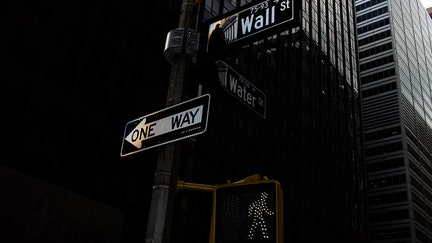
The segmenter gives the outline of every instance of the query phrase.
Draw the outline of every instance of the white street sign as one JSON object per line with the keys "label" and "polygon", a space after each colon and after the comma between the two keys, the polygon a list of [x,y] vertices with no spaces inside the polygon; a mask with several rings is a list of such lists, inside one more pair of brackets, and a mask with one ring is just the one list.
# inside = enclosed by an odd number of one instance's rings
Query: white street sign
{"label": "white street sign", "polygon": [[170,107],[143,117],[128,122],[125,128],[121,151],[121,156],[124,156],[165,144],[205,132],[207,124],[210,100],[210,95],[207,94]]}

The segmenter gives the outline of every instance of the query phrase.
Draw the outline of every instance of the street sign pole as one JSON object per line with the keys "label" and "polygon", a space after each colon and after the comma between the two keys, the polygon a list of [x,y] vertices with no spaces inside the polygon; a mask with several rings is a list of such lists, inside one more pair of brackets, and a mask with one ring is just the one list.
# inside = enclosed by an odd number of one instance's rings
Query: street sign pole
{"label": "street sign pole", "polygon": [[[176,192],[176,182],[181,154],[181,141],[167,144],[161,147],[156,167],[154,181],[152,197],[149,214],[146,237],[146,243],[166,243],[170,242],[170,234],[172,221],[172,217]],[[171,61],[172,65],[171,74],[168,90],[166,104],[168,106],[176,105],[182,101],[184,83],[186,70],[188,63],[188,57],[184,54],[180,54],[173,57]],[[179,21],[179,28],[187,29],[192,28],[194,23],[193,12],[195,5],[194,0],[183,0],[182,3]]]}

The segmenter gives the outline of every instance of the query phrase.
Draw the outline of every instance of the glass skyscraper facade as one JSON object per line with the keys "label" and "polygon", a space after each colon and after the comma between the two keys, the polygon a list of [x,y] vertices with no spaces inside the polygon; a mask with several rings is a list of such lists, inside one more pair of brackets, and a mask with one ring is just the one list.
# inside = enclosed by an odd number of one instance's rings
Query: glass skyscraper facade
{"label": "glass skyscraper facade", "polygon": [[432,242],[432,98],[431,94],[432,76],[432,21],[419,0],[357,0],[356,7],[360,72],[366,161],[369,238],[370,242]]}

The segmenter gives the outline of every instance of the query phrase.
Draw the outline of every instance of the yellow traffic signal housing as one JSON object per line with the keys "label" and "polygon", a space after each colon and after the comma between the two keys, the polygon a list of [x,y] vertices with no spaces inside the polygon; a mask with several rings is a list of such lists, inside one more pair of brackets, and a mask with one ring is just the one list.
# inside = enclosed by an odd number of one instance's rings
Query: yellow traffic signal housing
{"label": "yellow traffic signal housing", "polygon": [[283,243],[283,194],[279,181],[268,179],[263,180],[244,180],[240,182],[221,185],[217,185],[214,190],[212,219],[210,237],[209,243],[231,243],[235,242],[246,243]]}

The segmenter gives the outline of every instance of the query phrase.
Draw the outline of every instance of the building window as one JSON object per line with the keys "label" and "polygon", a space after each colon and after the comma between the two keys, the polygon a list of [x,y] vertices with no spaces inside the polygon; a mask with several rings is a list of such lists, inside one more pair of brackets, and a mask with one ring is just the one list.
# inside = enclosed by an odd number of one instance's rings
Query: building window
{"label": "building window", "polygon": [[376,10],[369,12],[363,15],[358,16],[357,18],[357,22],[359,23],[368,19],[370,19],[383,14],[388,12],[388,7],[386,6],[381,8],[380,8]]}
{"label": "building window", "polygon": [[371,240],[377,240],[396,239],[400,239],[410,237],[410,229],[409,227],[405,227],[403,228],[391,228],[376,230],[371,231]]}
{"label": "building window", "polygon": [[389,25],[389,19],[387,18],[382,20],[381,20],[370,24],[362,27],[358,28],[358,34],[360,34],[376,29],[384,26]]}
{"label": "building window", "polygon": [[368,133],[365,134],[365,140],[368,141],[377,140],[393,136],[396,136],[401,134],[401,127],[399,126],[395,127],[393,127],[377,131]]}
{"label": "building window", "polygon": [[361,59],[366,57],[375,55],[379,53],[384,52],[388,50],[392,50],[393,48],[392,43],[385,43],[385,44],[374,47],[375,48],[368,49],[359,53],[359,58]]}
{"label": "building window", "polygon": [[398,175],[390,176],[386,177],[382,177],[370,180],[368,180],[368,189],[375,189],[392,186],[396,185],[403,184],[406,182],[406,178],[404,174],[402,174]]}
{"label": "building window", "polygon": [[396,87],[396,82],[392,82],[390,83],[389,83],[372,88],[368,89],[362,91],[362,97],[365,98],[379,94],[394,90],[396,90],[397,86]]}
{"label": "building window", "polygon": [[402,142],[394,142],[396,143],[384,144],[384,145],[367,148],[365,153],[367,157],[374,156],[386,153],[389,153],[401,150],[402,148]]}
{"label": "building window", "polygon": [[401,220],[409,218],[409,213],[408,209],[401,209],[397,210],[387,211],[382,212],[372,213],[369,215],[369,219],[370,223],[376,223],[380,222],[389,221]]}
{"label": "building window", "polygon": [[356,11],[358,12],[365,9],[378,4],[384,2],[388,1],[386,0],[373,0],[366,2],[362,4],[357,5],[356,7]]}
{"label": "building window", "polygon": [[366,167],[368,173],[391,169],[403,167],[404,166],[404,162],[403,158],[395,158],[397,159],[392,159],[368,164]]}
{"label": "building window", "polygon": [[361,84],[365,84],[369,83],[386,78],[393,76],[395,76],[395,69],[393,68],[385,70],[366,76],[363,76],[361,79]]}
{"label": "building window", "polygon": [[386,64],[391,63],[394,61],[393,55],[392,55],[381,58],[377,59],[376,59],[372,61],[365,63],[361,65],[360,66],[360,71],[362,71],[370,69],[381,66]]}
{"label": "building window", "polygon": [[403,192],[397,192],[385,194],[378,195],[372,196],[371,195],[368,199],[369,205],[373,206],[376,205],[388,204],[392,203],[403,202],[407,200],[407,195],[406,191],[401,191]]}
{"label": "building window", "polygon": [[372,43],[379,40],[383,40],[383,39],[391,36],[391,32],[390,30],[386,30],[386,31],[378,33],[368,37],[361,39],[358,40],[359,47],[367,44]]}

